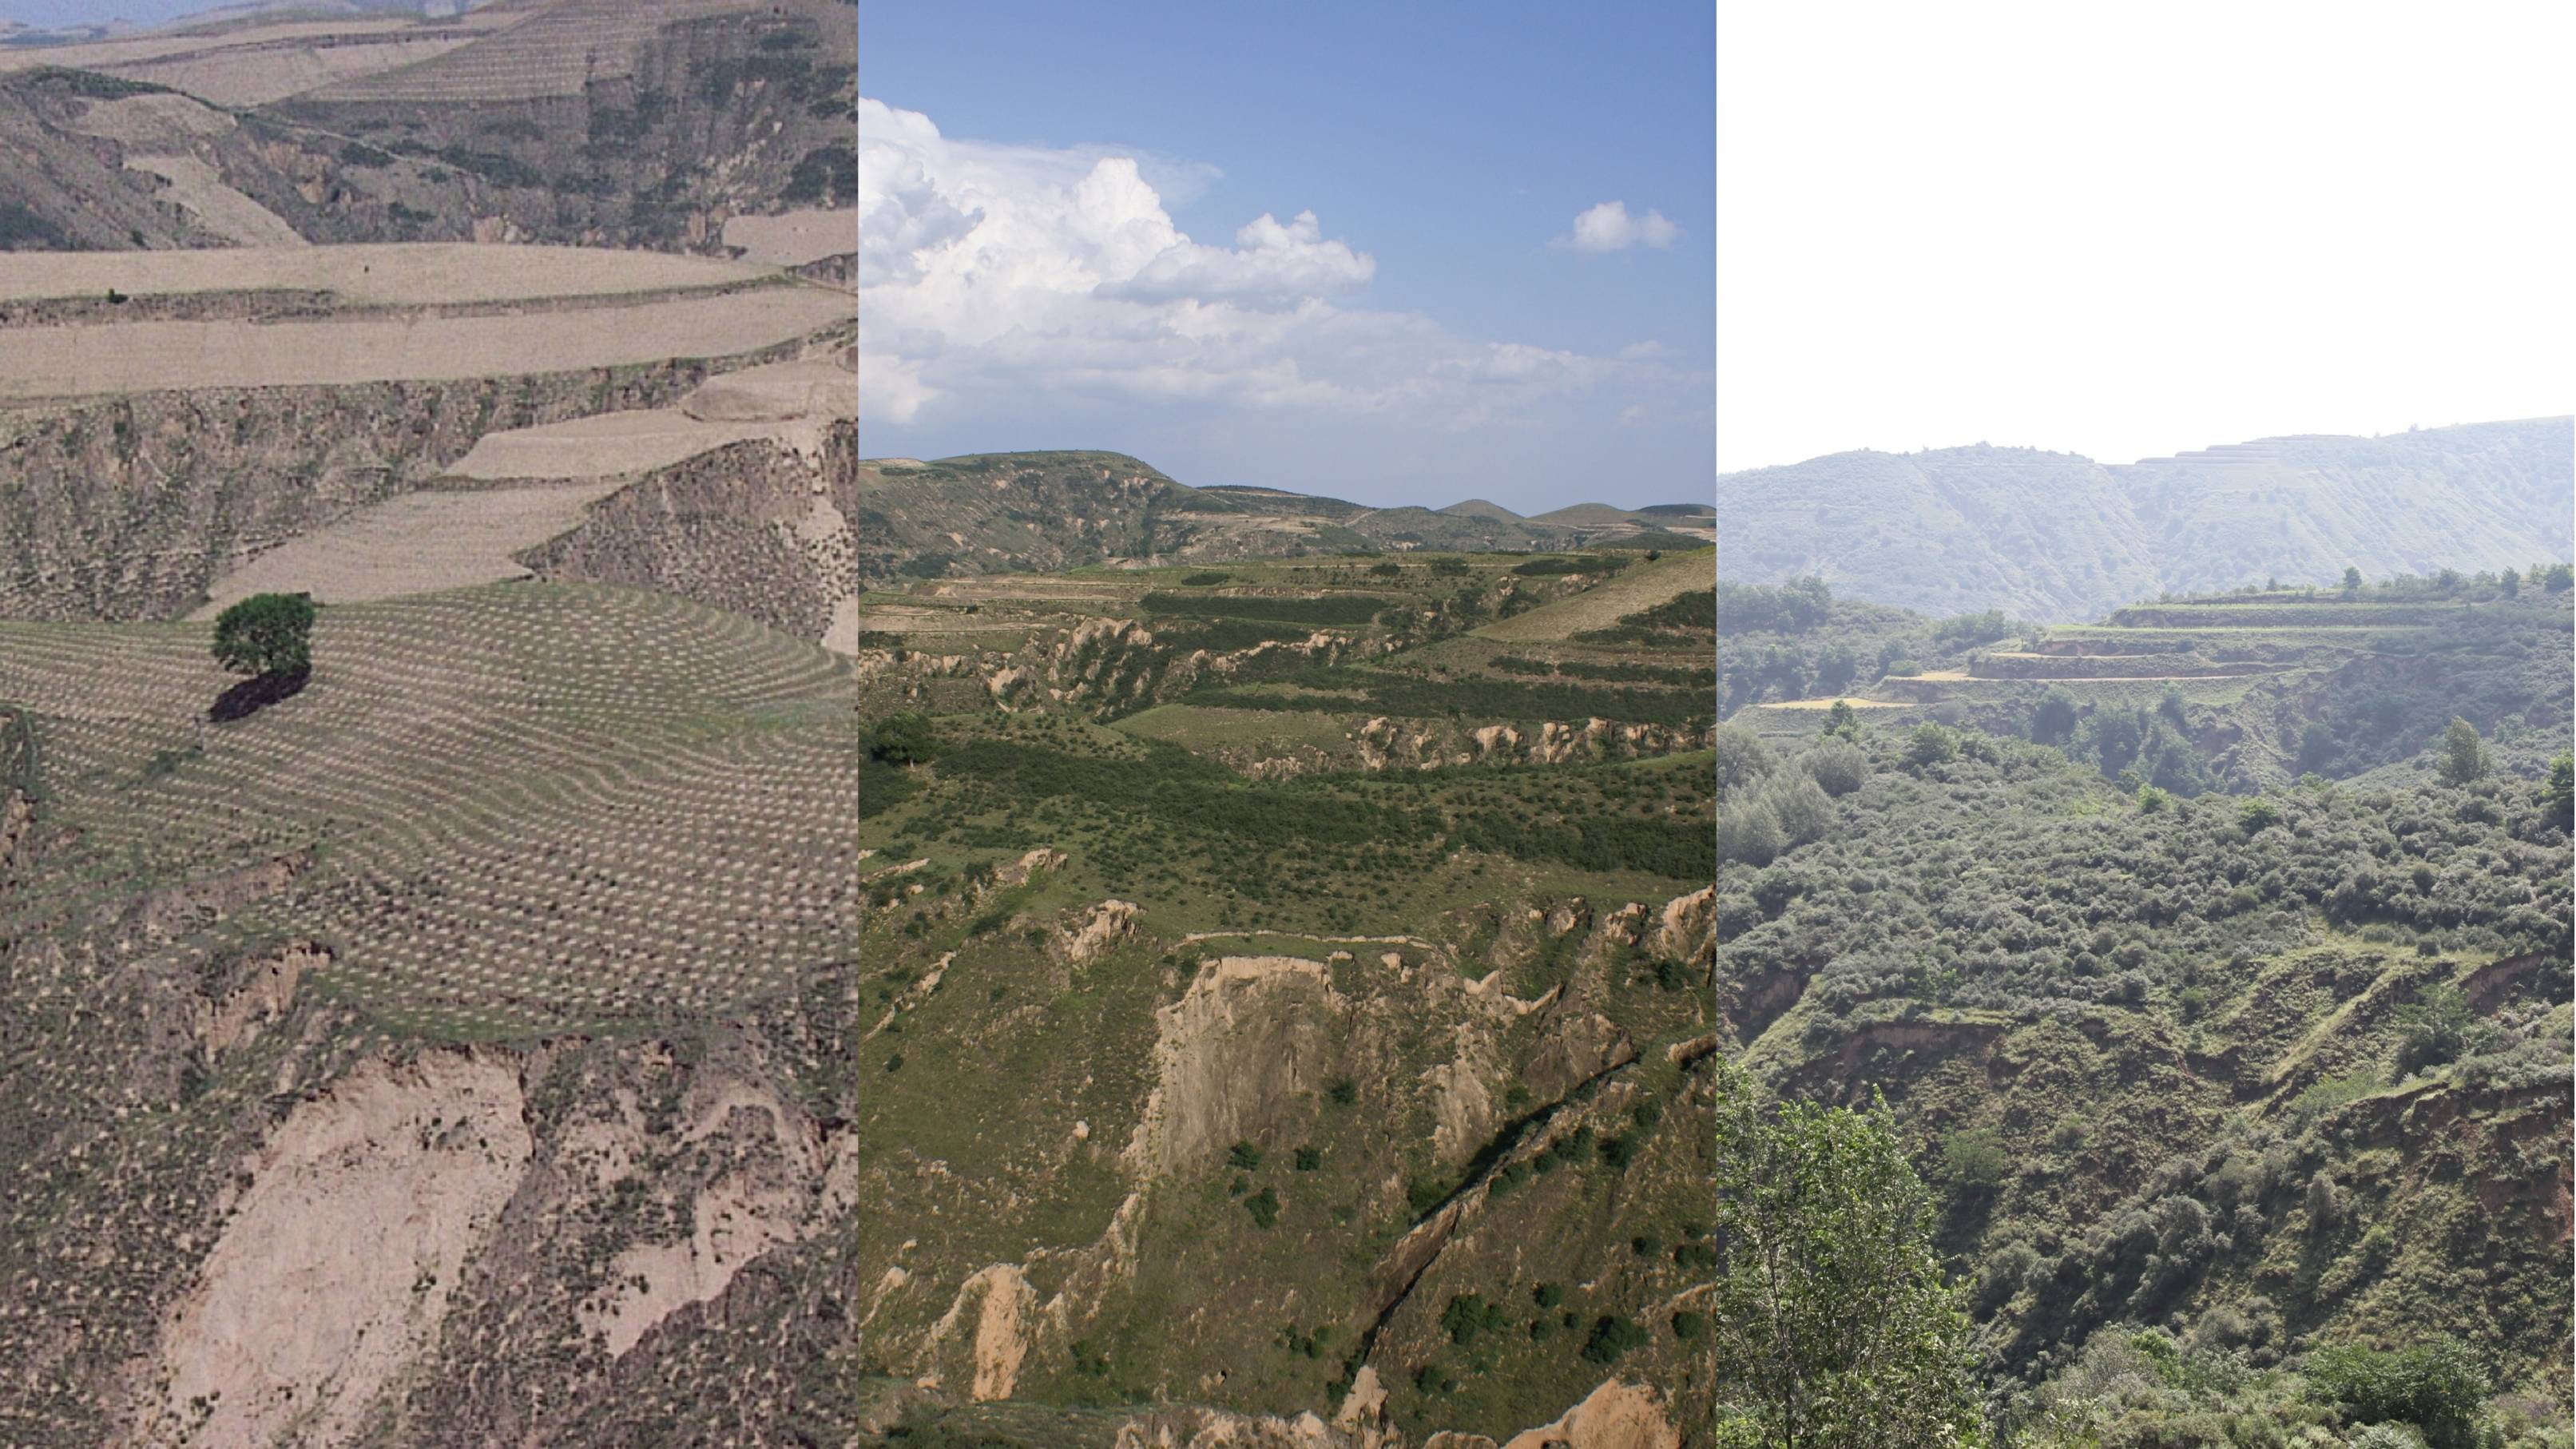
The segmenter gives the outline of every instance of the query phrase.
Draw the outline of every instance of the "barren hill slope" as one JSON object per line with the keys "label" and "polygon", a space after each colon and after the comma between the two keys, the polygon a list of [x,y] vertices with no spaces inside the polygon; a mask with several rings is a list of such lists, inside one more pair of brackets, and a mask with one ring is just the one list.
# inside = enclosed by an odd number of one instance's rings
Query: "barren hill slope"
{"label": "barren hill slope", "polygon": [[244,719],[206,722],[226,678],[206,654],[207,625],[0,624],[0,1081],[14,1105],[0,1123],[0,1269],[26,1288],[0,1314],[0,1439],[24,1444],[349,1442],[441,1443],[456,1424],[515,1425],[534,1442],[628,1444],[650,1433],[781,1435],[817,1404],[776,1365],[812,1363],[847,1299],[849,1074],[840,1066],[857,887],[847,862],[856,755],[845,661],[734,616],[635,590],[520,584],[324,610],[305,687]]}
{"label": "barren hill slope", "polygon": [[[713,251],[733,216],[849,208],[855,197],[855,24],[853,6],[828,0],[530,0],[448,21],[379,16],[271,21],[0,55],[0,221],[0,246],[102,248],[222,245],[243,240],[242,201],[308,241],[532,240]],[[138,128],[134,98],[188,110],[188,125]]]}

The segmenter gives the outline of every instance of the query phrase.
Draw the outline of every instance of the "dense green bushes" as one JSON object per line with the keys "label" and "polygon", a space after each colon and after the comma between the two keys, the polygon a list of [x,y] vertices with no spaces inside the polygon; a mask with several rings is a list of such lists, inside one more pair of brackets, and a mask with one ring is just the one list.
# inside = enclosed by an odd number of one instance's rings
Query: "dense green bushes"
{"label": "dense green bushes", "polygon": [[1719,785],[1738,778],[1721,813],[1721,896],[1760,902],[1759,913],[1722,948],[1733,972],[1818,971],[1819,999],[1834,1010],[1880,995],[1906,995],[1918,975],[1956,973],[1942,999],[1953,1005],[2022,1010],[2044,1002],[2116,1002],[2182,989],[2186,967],[2305,943],[2313,918],[2493,953],[2566,949],[2570,939],[2566,843],[2538,805],[2489,780],[2458,788],[2300,790],[2264,800],[2277,825],[2247,832],[2238,800],[2178,801],[2162,812],[2143,815],[2055,751],[1963,734],[1996,750],[1992,762],[1962,757],[1904,770],[1897,737],[1872,731],[1870,783],[1834,802],[1823,828],[1803,842],[1780,833],[1770,854],[1749,848],[1778,777],[1806,772],[1721,730]]}

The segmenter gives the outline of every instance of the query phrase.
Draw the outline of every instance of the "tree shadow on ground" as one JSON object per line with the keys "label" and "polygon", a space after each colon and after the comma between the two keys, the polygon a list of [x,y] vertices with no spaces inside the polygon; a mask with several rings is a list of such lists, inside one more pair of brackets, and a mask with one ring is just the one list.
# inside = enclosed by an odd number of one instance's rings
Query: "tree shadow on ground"
{"label": "tree shadow on ground", "polygon": [[301,691],[309,680],[309,669],[259,675],[242,681],[225,690],[208,709],[208,720],[217,723],[227,723],[246,718],[261,709],[290,697]]}

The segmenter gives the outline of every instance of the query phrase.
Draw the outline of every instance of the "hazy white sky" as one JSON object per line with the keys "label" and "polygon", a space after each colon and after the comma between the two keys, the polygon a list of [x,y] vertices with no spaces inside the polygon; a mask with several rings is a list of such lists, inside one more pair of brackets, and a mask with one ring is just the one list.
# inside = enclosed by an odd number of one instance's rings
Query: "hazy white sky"
{"label": "hazy white sky", "polygon": [[1717,39],[1718,466],[1726,472],[1866,446],[1892,452],[1986,441],[2084,453],[2107,463],[2289,432],[2371,432],[2567,412],[2576,404],[2576,225],[2576,4],[2177,3],[1802,3],[1720,0]]}

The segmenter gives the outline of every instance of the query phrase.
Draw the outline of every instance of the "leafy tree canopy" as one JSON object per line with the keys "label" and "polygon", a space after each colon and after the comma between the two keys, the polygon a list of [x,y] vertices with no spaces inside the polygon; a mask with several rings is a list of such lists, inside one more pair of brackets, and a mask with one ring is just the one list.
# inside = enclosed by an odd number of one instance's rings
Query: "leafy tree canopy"
{"label": "leafy tree canopy", "polygon": [[889,716],[877,723],[870,737],[870,753],[872,758],[889,764],[902,765],[925,763],[932,759],[936,750],[935,734],[928,718],[920,713],[901,713]]}
{"label": "leafy tree canopy", "polygon": [[1907,1159],[1882,1103],[1862,1111],[1804,1103],[1764,1103],[1734,1068],[1726,1067],[1719,1080],[1719,1238],[1728,1248],[1709,1314],[1721,1361],[1719,1379],[1737,1398],[1723,1410],[1720,1442],[1784,1446],[1894,1445],[1961,1446],[1985,1442],[1966,1313],[1941,1274],[1931,1243],[1933,1213],[1928,1194]]}
{"label": "leafy tree canopy", "polygon": [[251,596],[225,608],[216,620],[212,651],[217,662],[230,671],[256,677],[301,675],[310,668],[309,636],[317,608],[309,594],[268,593]]}

